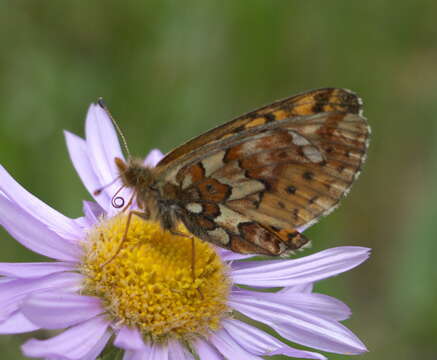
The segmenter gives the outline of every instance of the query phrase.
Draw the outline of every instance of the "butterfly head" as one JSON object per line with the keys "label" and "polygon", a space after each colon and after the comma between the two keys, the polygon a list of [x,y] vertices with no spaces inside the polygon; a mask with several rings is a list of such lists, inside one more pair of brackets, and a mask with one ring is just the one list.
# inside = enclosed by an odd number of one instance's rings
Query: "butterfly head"
{"label": "butterfly head", "polygon": [[149,187],[153,180],[152,169],[144,165],[142,161],[137,159],[130,159],[126,162],[120,158],[116,157],[115,159],[115,163],[118,169],[120,177],[124,186],[131,188],[140,192],[145,189]]}
{"label": "butterfly head", "polygon": [[[155,210],[157,209],[156,200],[157,191],[153,187],[155,180],[154,168],[146,167],[141,159],[129,158],[127,162],[117,157],[114,160],[119,173],[119,177],[123,185],[120,190],[126,187],[132,189],[133,191],[132,197],[124,208],[127,209],[132,204],[132,200],[135,198],[138,207],[146,213],[149,218],[151,216],[155,219],[159,218]],[[113,198],[113,204],[115,203],[114,199],[117,199],[118,191]],[[124,206],[124,201],[121,202]]]}

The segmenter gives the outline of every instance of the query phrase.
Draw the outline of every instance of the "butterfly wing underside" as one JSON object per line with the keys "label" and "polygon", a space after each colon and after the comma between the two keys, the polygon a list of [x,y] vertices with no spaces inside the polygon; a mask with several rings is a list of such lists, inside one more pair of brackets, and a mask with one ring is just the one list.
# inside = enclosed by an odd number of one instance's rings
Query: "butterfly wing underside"
{"label": "butterfly wing underside", "polygon": [[263,125],[270,122],[279,121],[297,116],[311,115],[323,112],[344,112],[356,114],[361,114],[362,110],[362,101],[358,96],[349,90],[338,88],[324,88],[314,90],[299,94],[283,99],[240,116],[235,119],[210,130],[192,139],[170,152],[160,161],[159,166],[164,168],[191,152],[209,143],[213,143],[245,130]]}
{"label": "butterfly wing underside", "polygon": [[[167,197],[165,184],[178,187],[179,217],[193,234],[205,240],[237,252],[277,255],[300,248],[308,241],[300,232],[334,209],[340,200],[349,190],[360,171],[367,152],[369,129],[366,121],[360,114],[360,100],[348,91],[343,97],[339,96],[341,89],[325,89],[318,92],[319,100],[315,100],[313,92],[298,96],[299,105],[293,107],[293,101],[279,102],[234,120],[239,124],[237,128],[226,124],[208,133],[208,139],[197,138],[171,153],[158,165],[158,171],[161,166],[160,181],[163,189],[162,196]],[[285,107],[290,112],[280,119]],[[332,105],[327,99],[336,94]],[[340,103],[339,99],[348,100],[350,104]],[[322,105],[317,105],[317,101],[322,101]]]}

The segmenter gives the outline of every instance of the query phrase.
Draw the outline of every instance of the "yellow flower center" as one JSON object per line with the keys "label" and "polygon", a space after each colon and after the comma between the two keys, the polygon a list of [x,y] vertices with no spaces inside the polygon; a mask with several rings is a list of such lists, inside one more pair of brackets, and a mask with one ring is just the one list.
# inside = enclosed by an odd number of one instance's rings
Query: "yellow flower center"
{"label": "yellow flower center", "polygon": [[[85,254],[80,271],[85,275],[84,294],[96,296],[101,299],[108,314],[115,323],[135,327],[141,331],[143,335],[156,341],[174,337],[188,339],[193,336],[204,335],[219,328],[221,321],[229,312],[226,303],[230,289],[226,266],[210,244],[194,238],[194,263],[193,259],[193,242],[190,237],[177,236],[163,230],[159,224],[142,220],[136,216],[132,217],[127,236],[119,253],[108,263],[107,262],[116,252],[122,240],[126,227],[127,215],[121,214],[112,218],[103,220],[90,231],[84,244]],[[182,227],[180,231],[187,232]]]}

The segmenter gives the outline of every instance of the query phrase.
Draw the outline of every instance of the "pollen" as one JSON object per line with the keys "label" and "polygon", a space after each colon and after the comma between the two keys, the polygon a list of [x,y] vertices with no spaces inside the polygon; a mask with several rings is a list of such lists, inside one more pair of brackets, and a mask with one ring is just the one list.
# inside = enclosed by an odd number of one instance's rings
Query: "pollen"
{"label": "pollen", "polygon": [[[117,325],[125,325],[139,329],[143,336],[154,341],[165,341],[172,338],[187,340],[199,336],[206,336],[210,333],[219,329],[222,319],[230,315],[227,301],[230,289],[230,283],[227,267],[211,245],[196,238],[192,238],[184,228],[179,229],[188,236],[173,235],[170,231],[164,231],[158,223],[146,221],[134,215],[131,221],[126,238],[119,252],[117,252],[126,230],[127,214],[121,214],[109,219],[104,219],[89,231],[84,247],[85,253],[80,271],[85,277],[82,294],[96,296],[100,298],[110,320]],[[113,254],[117,254],[109,263]]]}

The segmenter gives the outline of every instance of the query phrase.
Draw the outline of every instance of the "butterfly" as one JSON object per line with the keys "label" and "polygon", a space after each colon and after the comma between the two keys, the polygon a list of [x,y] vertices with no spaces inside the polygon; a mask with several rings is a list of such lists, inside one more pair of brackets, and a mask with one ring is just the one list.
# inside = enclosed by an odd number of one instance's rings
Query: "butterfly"
{"label": "butterfly", "polygon": [[[250,112],[211,130],[189,141],[170,152],[153,168],[145,167],[141,159],[129,158],[126,162],[119,158],[114,158],[123,186],[131,188],[139,210],[129,212],[125,237],[132,215],[159,222],[162,228],[177,234],[178,223],[183,223],[191,234],[203,240],[238,253],[276,256],[290,253],[309,243],[302,231],[336,208],[341,198],[347,194],[360,173],[367,154],[370,131],[367,121],[362,115],[362,100],[350,90],[335,88],[325,88],[307,92],[284,99]],[[104,103],[99,101],[99,105],[110,115]]]}

